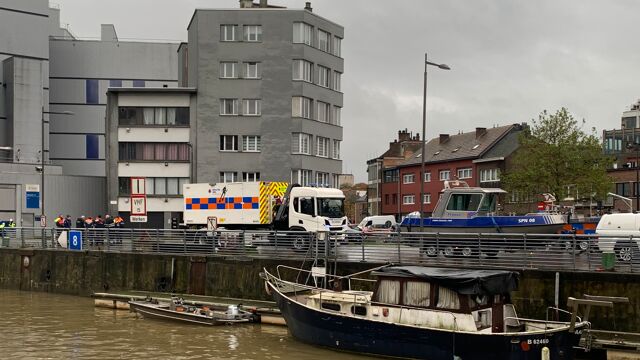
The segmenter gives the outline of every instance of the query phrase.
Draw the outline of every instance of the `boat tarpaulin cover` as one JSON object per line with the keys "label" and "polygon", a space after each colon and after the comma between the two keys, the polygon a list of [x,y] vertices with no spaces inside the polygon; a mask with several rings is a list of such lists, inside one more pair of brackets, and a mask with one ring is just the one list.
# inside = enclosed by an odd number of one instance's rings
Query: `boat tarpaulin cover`
{"label": "boat tarpaulin cover", "polygon": [[518,273],[513,271],[468,269],[435,268],[416,266],[390,266],[378,270],[372,274],[382,276],[390,276],[413,277],[441,285],[462,294],[475,295],[485,295],[506,294],[517,289],[518,283]]}

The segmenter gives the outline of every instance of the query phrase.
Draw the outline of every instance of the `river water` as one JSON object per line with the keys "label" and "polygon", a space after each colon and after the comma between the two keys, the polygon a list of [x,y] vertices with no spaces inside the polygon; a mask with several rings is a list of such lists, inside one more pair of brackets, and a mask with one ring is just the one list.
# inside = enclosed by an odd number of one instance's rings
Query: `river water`
{"label": "river water", "polygon": [[294,359],[298,360],[317,359],[366,359],[366,357],[332,351],[300,343],[288,334],[286,327],[269,325],[251,324],[214,327],[181,324],[140,318],[127,311],[95,308],[92,299],[88,298],[36,292],[24,292],[0,289],[0,358],[5,359],[159,359]]}

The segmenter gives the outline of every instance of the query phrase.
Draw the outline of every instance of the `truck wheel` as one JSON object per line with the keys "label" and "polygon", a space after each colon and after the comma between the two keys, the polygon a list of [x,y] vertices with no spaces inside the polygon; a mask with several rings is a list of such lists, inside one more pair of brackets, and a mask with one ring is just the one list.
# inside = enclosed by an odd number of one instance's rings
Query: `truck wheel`
{"label": "truck wheel", "polygon": [[[294,251],[306,251],[309,247],[309,240],[308,235],[305,231],[304,233],[299,233],[293,234],[292,239],[292,247]],[[288,230],[295,232],[303,232],[305,229],[293,227]]]}
{"label": "truck wheel", "polygon": [[638,258],[638,249],[636,245],[631,242],[627,241],[626,242],[616,243],[614,250],[618,259],[624,262],[629,262],[633,260]]}
{"label": "truck wheel", "polygon": [[435,245],[430,245],[425,248],[425,254],[429,257],[437,257],[438,255],[438,250]]}

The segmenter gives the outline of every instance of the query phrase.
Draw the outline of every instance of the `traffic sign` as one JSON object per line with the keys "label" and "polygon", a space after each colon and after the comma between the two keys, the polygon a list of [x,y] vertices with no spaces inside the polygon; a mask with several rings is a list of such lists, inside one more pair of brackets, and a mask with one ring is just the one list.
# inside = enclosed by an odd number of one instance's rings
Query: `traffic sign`
{"label": "traffic sign", "polygon": [[147,221],[147,217],[146,215],[140,216],[142,215],[131,215],[129,221],[132,223],[146,223]]}
{"label": "traffic sign", "polygon": [[81,251],[82,249],[82,232],[78,231],[70,231],[69,234],[69,240],[68,244],[69,250],[74,250]]}
{"label": "traffic sign", "polygon": [[46,227],[46,217],[45,215],[41,215],[40,218],[40,226],[42,227]]}
{"label": "traffic sign", "polygon": [[213,216],[211,216],[207,218],[207,230],[210,231],[217,230],[218,223],[217,218],[218,217]]}
{"label": "traffic sign", "polygon": [[146,207],[146,197],[142,196],[143,197],[136,197],[132,196],[130,199],[131,205],[131,215],[139,215],[143,216],[147,214]]}

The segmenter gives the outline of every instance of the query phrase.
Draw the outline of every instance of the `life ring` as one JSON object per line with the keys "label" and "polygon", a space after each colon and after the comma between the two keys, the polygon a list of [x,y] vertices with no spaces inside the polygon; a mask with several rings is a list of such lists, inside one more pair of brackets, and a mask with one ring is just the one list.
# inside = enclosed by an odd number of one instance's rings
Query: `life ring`
{"label": "life ring", "polygon": [[265,291],[270,297],[272,294],[272,293],[267,282],[266,281],[264,282],[265,286]]}

